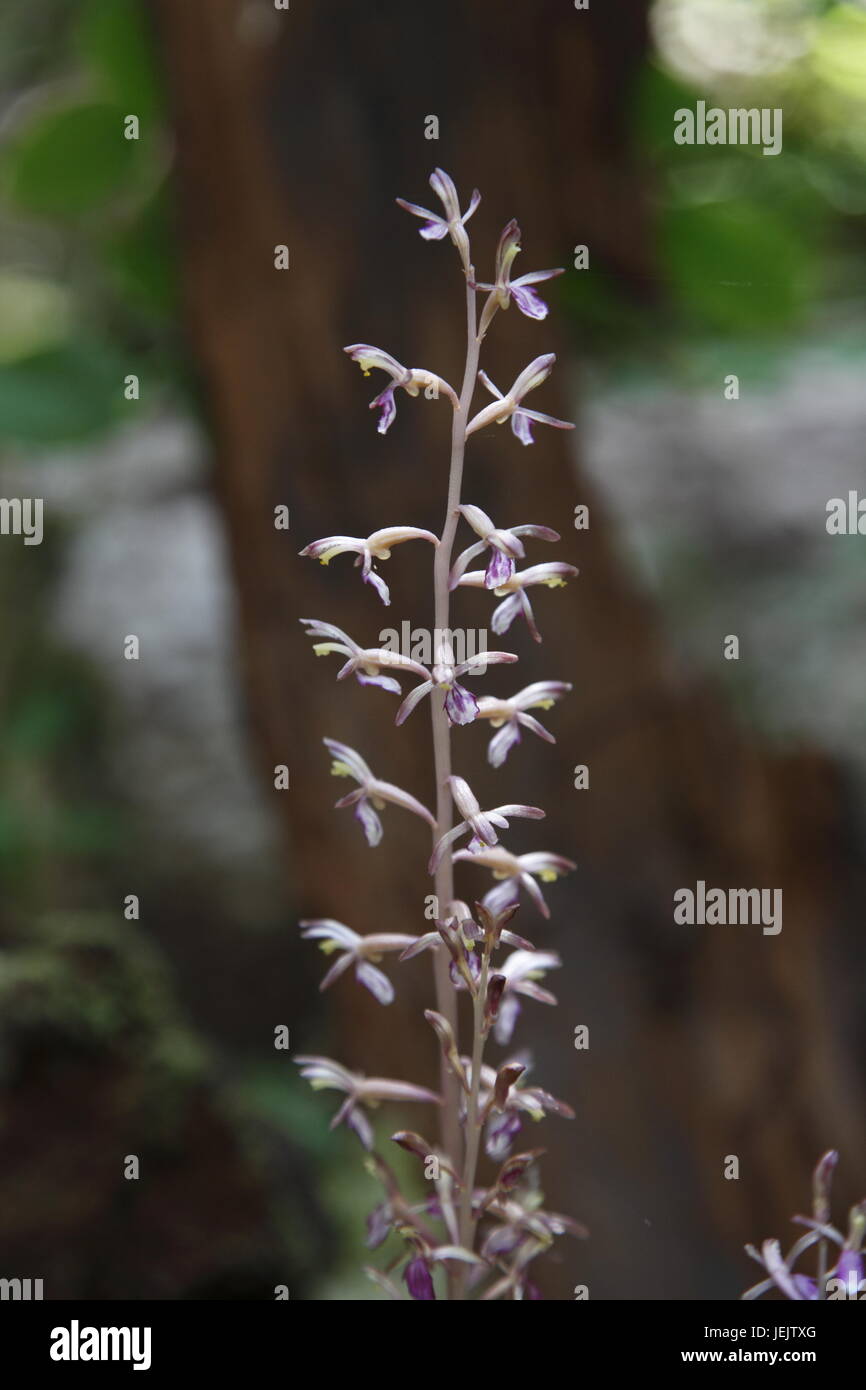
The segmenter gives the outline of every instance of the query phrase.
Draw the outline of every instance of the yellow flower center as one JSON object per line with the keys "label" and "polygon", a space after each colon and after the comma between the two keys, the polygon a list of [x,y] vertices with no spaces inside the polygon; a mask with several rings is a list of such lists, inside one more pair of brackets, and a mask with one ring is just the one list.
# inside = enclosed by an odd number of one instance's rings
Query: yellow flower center
{"label": "yellow flower center", "polygon": [[341,548],[339,546],[335,546],[324,552],[319,556],[320,564],[327,565],[334,556],[340,553]]}

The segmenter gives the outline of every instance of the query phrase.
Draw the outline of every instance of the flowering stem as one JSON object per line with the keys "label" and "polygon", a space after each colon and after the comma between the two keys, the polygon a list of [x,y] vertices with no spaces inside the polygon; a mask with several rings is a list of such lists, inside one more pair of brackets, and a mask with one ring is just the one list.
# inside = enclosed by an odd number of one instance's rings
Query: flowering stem
{"label": "flowering stem", "polygon": [[[467,347],[464,373],[459,402],[453,413],[447,507],[443,529],[434,563],[434,630],[443,635],[450,630],[450,579],[451,559],[460,503],[467,423],[477,375],[480,344],[476,335],[476,292],[471,286],[475,270],[467,267]],[[431,709],[436,788],[436,839],[441,838],[452,826],[450,726],[445,709],[445,691],[437,689],[432,692]],[[442,1057],[442,1137],[444,1150],[459,1164],[461,1151],[458,1083]],[[447,953],[442,948],[434,954],[437,1009],[448,1021],[457,1037],[457,1010],[456,993],[451,983]],[[452,853],[450,846],[436,870],[434,888],[440,914],[455,897]]]}
{"label": "flowering stem", "polygon": [[[467,434],[509,420],[516,439],[529,446],[535,422],[566,430],[574,427],[523,405],[524,398],[548,377],[556,357],[551,352],[534,358],[504,394],[478,369],[481,343],[497,311],[512,300],[526,317],[543,320],[548,310],[533,286],[563,272],[547,270],[510,278],[521,230],[512,218],[499,238],[494,282],[477,284],[465,225],[481,199],[475,189],[464,213],[452,178],[439,168],[429,178],[445,215],[398,198],[399,205],[424,220],[424,240],[452,239],[466,278],[466,355],[460,395],[433,371],[408,367],[375,345],[355,342],[344,349],[367,375],[374,367],[386,373],[387,383],[370,404],[379,411],[378,433],[385,434],[396,416],[395,392],[445,394],[453,408],[447,503],[441,537],[413,526],[382,526],[366,537],[331,535],[312,542],[300,553],[327,564],[335,554],[354,553],[363,578],[387,605],[390,592],[373,561],[388,560],[392,546],[416,538],[435,544],[433,669],[385,647],[363,647],[332,623],[302,618],[317,655],[335,653],[348,658],[337,678],[354,673],[359,682],[403,693],[393,671],[422,678],[401,702],[395,721],[399,727],[421,700],[430,695],[436,796],[436,814],[403,789],[377,777],[356,750],[327,737],[336,776],[349,776],[358,786],[336,803],[353,807],[370,846],[383,836],[379,809],[391,802],[424,819],[432,827],[436,933],[359,933],[330,918],[302,923],[304,936],[340,953],[322,981],[326,987],[354,964],[356,977],[383,1005],[392,1002],[395,988],[375,963],[385,952],[400,951],[404,960],[433,945],[436,1010],[424,1010],[442,1047],[440,1091],[385,1077],[368,1077],[326,1057],[297,1057],[310,1084],[342,1092],[345,1098],[334,1120],[351,1125],[383,1183],[386,1198],[371,1214],[371,1245],[395,1229],[410,1247],[386,1272],[366,1271],[391,1299],[401,1297],[389,1273],[400,1262],[410,1299],[436,1300],[434,1276],[443,1265],[442,1296],[461,1301],[469,1296],[468,1264],[494,1279],[483,1298],[538,1296],[528,1281],[528,1265],[556,1233],[586,1234],[575,1222],[543,1210],[521,1179],[534,1154],[519,1154],[507,1185],[503,1176],[473,1204],[482,1133],[492,1109],[503,1116],[498,1148],[506,1155],[520,1127],[519,1109],[573,1116],[569,1106],[537,1088],[512,1092],[525,1069],[513,1064],[482,1080],[485,1041],[492,1021],[491,982],[500,1005],[506,988],[552,1004],[556,1000],[535,982],[560,961],[553,952],[538,952],[505,926],[517,909],[522,886],[546,918],[549,912],[535,879],[552,879],[576,865],[547,850],[516,856],[499,842],[497,833],[513,817],[543,819],[543,809],[510,802],[484,810],[464,778],[452,774],[450,725],[487,718],[497,730],[488,747],[488,761],[499,767],[525,727],[551,742],[553,738],[526,710],[548,706],[571,686],[559,681],[534,682],[509,699],[476,700],[457,679],[518,658],[513,652],[493,651],[456,662],[450,616],[451,583],[492,589],[500,602],[492,619],[498,634],[523,614],[533,637],[540,640],[524,588],[534,584],[561,584],[575,567],[557,562],[515,571],[524,551],[521,536],[558,541],[552,529],[527,522],[503,531],[477,506],[460,505]],[[386,1099],[440,1104],[442,1165],[429,1174],[429,1142],[410,1130],[391,1135],[392,1140],[422,1159],[437,1195],[417,1209],[402,1197],[396,1177],[374,1150],[375,1133],[364,1109]],[[476,906],[483,931],[464,903],[455,900],[454,860],[488,868],[500,882]],[[471,1058],[460,1055],[456,969],[472,1000]],[[513,1252],[511,1268],[495,1258],[485,1271],[474,1249],[482,1217],[494,1222],[492,1250]],[[461,514],[479,538],[454,562],[451,555]],[[490,406],[470,416],[478,378],[495,399]],[[446,1229],[443,1245],[418,1213],[435,1211]],[[470,559],[488,549],[487,571],[466,571]],[[491,957],[504,944],[517,947],[499,969]],[[500,1032],[509,1034],[518,1008],[514,999]],[[477,291],[488,293],[479,323]],[[452,849],[468,833],[468,848]]]}
{"label": "flowering stem", "polygon": [[480,1140],[481,1127],[479,1123],[479,1097],[485,1035],[484,1030],[490,958],[490,938],[485,941],[478,991],[473,1002],[473,1040],[470,1091],[467,1108],[466,1133],[466,1145],[459,1216],[459,1243],[469,1250],[474,1247],[474,1229],[472,1199],[474,1190]]}

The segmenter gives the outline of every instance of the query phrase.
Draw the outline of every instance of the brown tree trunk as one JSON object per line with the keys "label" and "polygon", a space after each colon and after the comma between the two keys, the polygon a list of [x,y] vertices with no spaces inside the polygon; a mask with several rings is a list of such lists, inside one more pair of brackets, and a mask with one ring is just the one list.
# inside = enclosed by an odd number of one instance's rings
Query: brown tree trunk
{"label": "brown tree trunk", "polygon": [[[371,643],[384,628],[431,623],[430,556],[421,545],[397,553],[388,568],[395,605],[384,610],[339,560],[326,570],[296,557],[303,543],[334,531],[362,535],[392,522],[441,528],[449,426],[447,404],[401,401],[397,423],[384,441],[365,410],[374,383],[362,383],[339,349],[361,339],[455,379],[462,355],[460,274],[450,247],[424,245],[393,195],[427,203],[426,176],[437,163],[485,197],[471,230],[488,247],[511,215],[524,225],[526,269],[570,263],[576,243],[638,290],[652,268],[652,241],[638,171],[627,160],[625,116],[646,39],[642,0],[579,11],[551,0],[526,6],[447,0],[437,5],[300,3],[272,15],[236,0],[158,0],[159,27],[177,129],[177,183],[189,328],[213,427],[217,480],[232,549],[251,720],[265,778],[287,763],[292,791],[276,793],[299,914],[331,915],[360,929],[424,930],[424,826],[389,810],[383,846],[370,853],[348,813],[333,813],[323,735],[355,745],[381,774],[433,802],[428,715],[419,711],[397,735],[391,696],[334,682],[334,665],[315,661],[296,619],[322,616]],[[526,452],[503,430],[489,430],[471,450],[464,494],[506,525],[529,520],[557,526],[582,576],[563,592],[538,599],[544,646],[517,637],[523,679],[571,679],[575,695],[548,717],[558,748],[527,740],[498,775],[485,768],[483,731],[457,730],[455,751],[488,805],[512,796],[549,807],[542,845],[577,857],[580,872],[551,890],[552,927],[521,913],[521,931],[563,952],[558,1011],[524,1016],[544,1080],[578,1106],[578,1124],[546,1131],[550,1198],[591,1224],[593,1239],[547,1276],[553,1297],[587,1281],[593,1297],[733,1296],[750,1276],[738,1244],[778,1232],[807,1199],[809,1168],[826,1146],[843,1147],[846,1172],[863,1171],[862,1078],[846,1071],[827,942],[841,940],[839,796],[821,760],[774,761],[757,750],[710,694],[677,679],[655,615],[621,567],[601,508],[569,458],[570,441],[549,430]],[[429,961],[407,967],[397,1004],[385,1012],[347,984],[340,989],[334,1055],[403,1075],[434,1066],[433,1041],[414,1020],[429,995]],[[784,932],[773,938],[745,929],[674,926],[673,892],[702,878],[710,885],[783,888]],[[537,326],[511,314],[495,328],[487,370],[505,385],[532,355],[558,347],[563,356],[542,408],[569,415],[562,313]],[[486,596],[467,593],[459,621],[481,628],[489,617]],[[573,764],[590,765],[591,792],[572,790]],[[573,531],[575,503],[591,504],[591,530]],[[590,1051],[573,1050],[577,1024],[590,1024]],[[727,1154],[740,1156],[740,1181],[722,1177]],[[274,530],[277,505],[290,507],[291,531]],[[276,245],[289,246],[291,269],[274,269]],[[506,693],[518,685],[491,673],[486,689]],[[439,142],[424,139],[427,116],[440,118]],[[466,869],[465,897],[487,886]],[[514,838],[520,850],[541,845],[530,832]]]}

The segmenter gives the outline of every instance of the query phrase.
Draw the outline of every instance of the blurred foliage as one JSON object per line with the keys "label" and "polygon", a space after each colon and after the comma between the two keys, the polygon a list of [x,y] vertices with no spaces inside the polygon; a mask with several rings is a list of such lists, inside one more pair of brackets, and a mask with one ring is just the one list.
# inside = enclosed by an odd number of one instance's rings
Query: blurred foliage
{"label": "blurred foliage", "polygon": [[136,185],[141,160],[140,141],[119,138],[124,128],[124,108],[103,103],[84,103],[74,106],[65,103],[27,123],[5,156],[5,194],[11,205],[26,214],[73,220],[98,209]]}
{"label": "blurred foliage", "polygon": [[[727,352],[732,338],[763,350],[763,371],[771,371],[789,342],[834,319],[846,350],[866,348],[861,312],[866,296],[866,9],[836,0],[659,0],[652,11],[657,48],[637,87],[631,121],[636,158],[651,171],[652,213],[658,273],[649,284],[635,286],[596,258],[584,272],[563,277],[559,289],[579,325],[581,341],[595,356],[629,358],[643,369],[666,364],[688,372],[694,353]],[[711,106],[784,109],[782,154],[765,156],[760,146],[675,144],[675,111],[694,107],[699,99]]]}
{"label": "blurred foliage", "polygon": [[102,901],[103,888],[95,887],[109,870],[124,824],[108,767],[105,704],[102,687],[86,660],[60,646],[48,633],[46,609],[51,600],[53,574],[60,536],[48,529],[39,548],[25,552],[34,562],[22,565],[19,552],[0,548],[0,603],[4,617],[4,640],[0,664],[0,719],[4,733],[0,753],[0,876],[3,886],[4,918],[12,924],[53,907],[58,900],[85,908]]}
{"label": "blurred foliage", "polygon": [[[835,317],[845,349],[866,347],[866,335],[851,324],[866,299],[866,6],[852,0],[657,0],[651,13],[656,50],[637,87],[631,120],[635,157],[652,171],[656,271],[646,285],[634,285],[591,253],[591,269],[564,277],[554,289],[574,316],[582,345],[593,355],[644,371],[667,363],[685,372],[734,339],[771,346],[759,365],[771,372],[786,343]],[[0,21],[0,73],[7,91],[6,132],[0,152],[0,248],[8,267],[0,282],[0,351],[0,440],[40,450],[109,430],[137,408],[123,397],[123,377],[137,372],[148,402],[162,389],[184,392],[187,368],[177,337],[176,267],[167,186],[172,147],[145,0],[47,0],[43,7],[12,3]],[[673,113],[701,98],[709,104],[784,108],[784,153],[766,158],[759,147],[676,145]],[[139,140],[124,139],[124,121],[131,114],[140,122]]]}
{"label": "blurred foliage", "polygon": [[187,1028],[176,1011],[166,967],[146,937],[111,918],[90,913],[62,914],[44,914],[27,927],[26,938],[14,943],[0,955],[0,1077],[8,1081],[8,1071],[21,1056],[21,1038],[31,1038],[44,1048],[54,1037],[65,1046],[111,1052],[115,1059],[126,1059],[146,1084],[150,1102],[159,1113],[169,1109],[172,1092],[203,1078],[207,1057],[198,1039]]}
{"label": "blurred foliage", "polygon": [[[175,267],[166,188],[170,146],[146,8],[139,0],[76,0],[50,28],[26,6],[13,5],[5,13],[0,34],[5,40],[6,132],[0,152],[0,247],[6,267],[0,286],[0,350],[0,439],[14,445],[39,448],[86,438],[110,429],[137,407],[124,397],[124,377],[133,372],[142,379],[142,399],[152,402],[161,389],[184,387],[184,364],[177,344]],[[126,138],[130,117],[136,117],[138,138]],[[45,71],[35,70],[35,51],[40,52]]]}

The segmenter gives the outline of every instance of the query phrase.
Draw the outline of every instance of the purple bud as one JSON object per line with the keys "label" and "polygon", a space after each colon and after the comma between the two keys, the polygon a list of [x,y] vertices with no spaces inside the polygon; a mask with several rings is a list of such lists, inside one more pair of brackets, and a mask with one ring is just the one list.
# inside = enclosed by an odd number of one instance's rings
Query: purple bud
{"label": "purple bud", "polygon": [[820,1159],[814,1171],[813,1178],[813,1214],[816,1220],[826,1224],[830,1219],[831,1208],[830,1203],[830,1194],[833,1174],[838,1162],[838,1152],[834,1150],[829,1150]]}
{"label": "purple bud", "polygon": [[405,1281],[411,1297],[416,1300],[423,1301],[435,1301],[435,1293],[433,1281],[425,1259],[418,1255],[410,1261],[405,1271]]}
{"label": "purple bud", "polygon": [[488,1026],[497,1019],[504,990],[507,982],[505,976],[497,973],[491,975],[488,984],[487,994],[485,1002],[485,1022]]}

